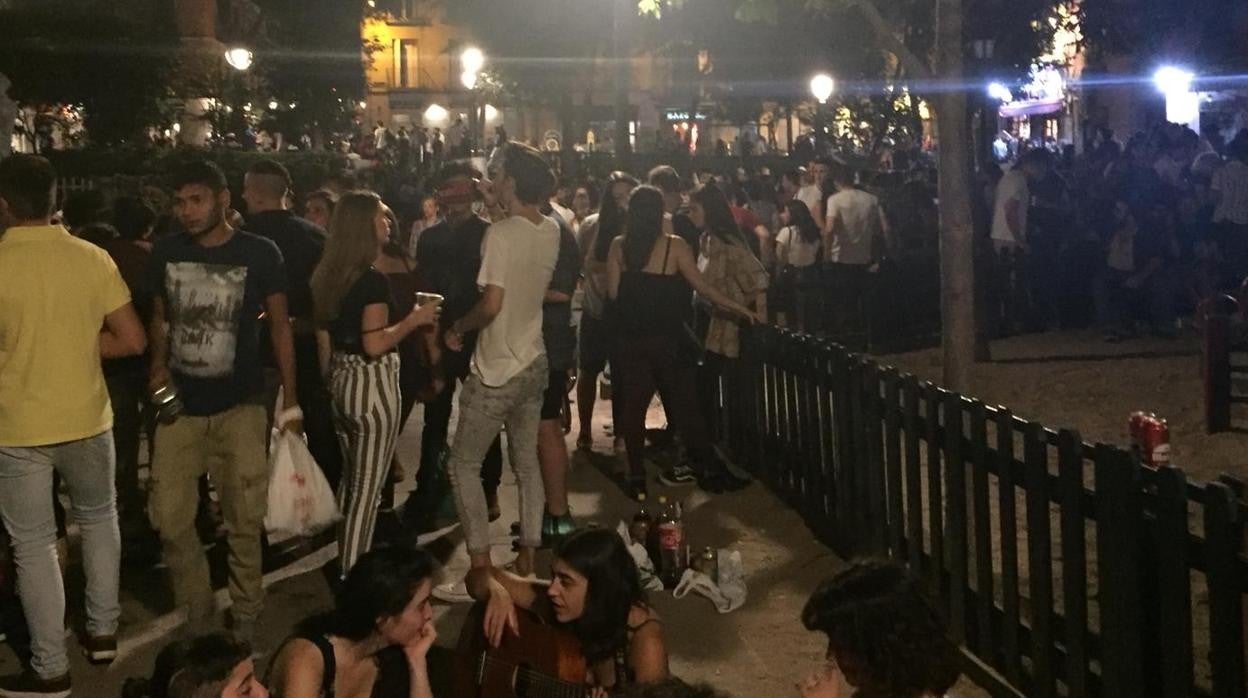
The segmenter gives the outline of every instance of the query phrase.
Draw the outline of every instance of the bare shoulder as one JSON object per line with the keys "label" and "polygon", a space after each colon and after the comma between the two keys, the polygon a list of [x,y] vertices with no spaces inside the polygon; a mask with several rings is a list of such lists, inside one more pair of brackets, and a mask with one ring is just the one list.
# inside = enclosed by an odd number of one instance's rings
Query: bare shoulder
{"label": "bare shoulder", "polygon": [[691,248],[684,238],[674,234],[669,234],[665,236],[667,240],[671,245],[672,251],[678,253],[685,252],[689,252]]}
{"label": "bare shoulder", "polygon": [[662,621],[661,617],[657,611],[651,607],[645,605],[637,604],[631,608],[627,621],[629,628],[639,633],[644,629],[653,626],[657,628]]}
{"label": "bare shoulder", "polygon": [[304,638],[296,637],[287,641],[273,661],[272,670],[277,681],[289,683],[291,677],[297,675],[305,675],[320,676],[324,671],[324,662],[320,649],[311,641]]}

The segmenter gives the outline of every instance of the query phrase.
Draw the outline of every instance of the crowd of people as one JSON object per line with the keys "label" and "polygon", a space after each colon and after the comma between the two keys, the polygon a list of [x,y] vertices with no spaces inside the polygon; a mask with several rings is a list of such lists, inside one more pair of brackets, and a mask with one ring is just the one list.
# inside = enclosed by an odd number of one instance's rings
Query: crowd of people
{"label": "crowd of people", "polygon": [[[634,496],[648,491],[646,412],[657,391],[684,458],[657,475],[668,486],[695,485],[713,495],[746,487],[717,446],[723,403],[719,380],[739,357],[749,325],[769,320],[774,278],[808,257],[845,267],[846,285],[869,267],[888,228],[875,197],[857,189],[847,169],[831,170],[827,199],[816,190],[826,161],[781,179],[779,205],[769,210],[757,182],[681,174],[664,165],[639,178],[617,171],[604,183],[561,186],[540,154],[525,145],[498,147],[484,174],[462,161],[444,164],[430,188],[431,205],[408,224],[374,192],[317,190],[297,197],[285,168],[272,159],[255,163],[243,177],[240,214],[221,168],[206,160],[185,164],[169,180],[170,206],[161,211],[140,197],[72,196],[58,212],[54,172],[46,159],[22,154],[0,161],[0,475],[0,510],[16,561],[17,592],[31,636],[31,661],[23,674],[0,678],[0,696],[64,696],[70,694],[58,490],[63,485],[81,535],[86,589],[84,652],[97,664],[116,658],[121,552],[158,549],[190,638],[164,650],[145,696],[263,696],[249,652],[264,601],[261,577],[270,427],[301,434],[335,490],[342,514],[331,578],[337,606],[301,625],[277,652],[264,682],[279,695],[431,695],[425,656],[435,639],[429,599],[478,600],[486,606],[483,632],[496,642],[522,607],[571,629],[590,663],[587,684],[613,689],[636,683],[640,695],[714,695],[670,678],[661,619],[645,599],[635,565],[618,535],[577,529],[566,499],[569,458],[562,425],[575,378],[579,448],[593,448],[596,377],[610,367],[619,474]],[[904,673],[869,652],[871,638],[839,635],[831,616],[872,605],[863,593],[891,593],[922,602],[900,571],[857,567],[815,593],[803,622],[829,634],[829,668],[800,686],[804,696],[835,695],[830,677],[843,675],[866,691]],[[400,532],[426,531],[449,496],[464,532],[472,567],[463,582],[433,589],[436,563],[407,536],[378,534],[378,517],[393,516]],[[491,557],[489,524],[499,518],[502,430],[519,491],[518,558],[504,569]],[[425,405],[415,491],[400,512],[393,512],[393,484],[404,477],[396,440],[417,403]],[[229,633],[221,635],[203,542],[221,536],[228,552]],[[957,675],[944,670],[906,683],[906,696],[940,695]],[[552,582],[534,582],[536,550],[553,545]],[[144,442],[151,470],[145,485],[138,476]],[[460,413],[453,443],[447,443],[453,403]],[[936,624],[920,629],[938,642],[944,633]]]}
{"label": "crowd of people", "polygon": [[1218,292],[1237,290],[1248,273],[1248,235],[1248,131],[1242,131],[1225,143],[1215,129],[1200,135],[1180,125],[1166,124],[1134,135],[1122,145],[1109,130],[1097,130],[1084,154],[1038,146],[1023,151],[1007,173],[991,166],[984,171],[980,210],[996,252],[991,273],[992,318],[997,335],[1070,327],[1097,326],[1108,341],[1117,342],[1146,333],[1162,337],[1176,337],[1186,317],[1196,314],[1202,302]]}

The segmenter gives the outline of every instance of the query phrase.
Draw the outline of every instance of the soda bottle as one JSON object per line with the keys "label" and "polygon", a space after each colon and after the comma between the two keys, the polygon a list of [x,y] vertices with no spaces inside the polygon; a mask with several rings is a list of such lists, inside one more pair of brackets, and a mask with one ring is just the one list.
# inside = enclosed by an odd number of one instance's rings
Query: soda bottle
{"label": "soda bottle", "polygon": [[646,493],[638,493],[638,508],[633,517],[631,525],[629,529],[632,542],[644,546],[648,546],[650,531],[653,523],[653,519],[646,506]]}
{"label": "soda bottle", "polygon": [[661,494],[658,498],[658,518],[652,518],[647,533],[645,541],[647,552],[655,568],[656,575],[659,573],[661,561],[659,529],[658,525],[667,508],[667,497]]}
{"label": "soda bottle", "polygon": [[675,588],[679,582],[684,570],[683,558],[684,542],[684,532],[679,509],[670,505],[665,507],[656,524],[658,531],[659,551],[658,572],[661,580],[667,588]]}

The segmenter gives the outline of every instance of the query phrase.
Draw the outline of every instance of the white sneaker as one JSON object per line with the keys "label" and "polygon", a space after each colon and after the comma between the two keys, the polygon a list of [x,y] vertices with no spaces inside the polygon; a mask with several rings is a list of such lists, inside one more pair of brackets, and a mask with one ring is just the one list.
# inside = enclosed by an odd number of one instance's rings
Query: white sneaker
{"label": "white sneaker", "polygon": [[454,582],[446,583],[435,586],[431,593],[433,597],[446,603],[472,603],[473,599],[468,593],[465,582],[462,580]]}

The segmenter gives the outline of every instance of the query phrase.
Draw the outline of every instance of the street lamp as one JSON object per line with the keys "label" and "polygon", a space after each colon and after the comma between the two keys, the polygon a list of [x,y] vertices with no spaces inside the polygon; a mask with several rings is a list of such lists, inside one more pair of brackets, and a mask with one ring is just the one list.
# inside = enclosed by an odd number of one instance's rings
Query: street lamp
{"label": "street lamp", "polygon": [[472,106],[469,127],[470,138],[469,153],[481,135],[482,125],[478,112],[477,101],[478,96],[476,90],[479,80],[479,74],[485,63],[485,54],[477,47],[469,46],[460,53],[460,60],[462,71],[461,82],[466,89],[470,91],[472,98]]}
{"label": "street lamp", "polygon": [[831,76],[825,73],[820,73],[811,78],[810,85],[810,92],[818,102],[815,112],[815,147],[818,155],[824,155],[826,151],[827,126],[826,122],[825,105],[835,90],[835,81]]}
{"label": "street lamp", "polygon": [[473,47],[468,47],[463,50],[461,54],[461,68],[466,73],[478,73],[484,65],[485,57],[483,53],[479,48]]}
{"label": "street lamp", "polygon": [[1199,132],[1201,94],[1192,91],[1192,86],[1195,76],[1191,71],[1174,66],[1163,66],[1154,73],[1153,80],[1158,91],[1165,97],[1166,109],[1166,120],[1171,123],[1186,125]]}
{"label": "street lamp", "polygon": [[1004,103],[1008,103],[1013,101],[1013,96],[1010,89],[1000,82],[991,82],[987,87],[987,94],[989,98]]}
{"label": "street lamp", "polygon": [[810,86],[811,93],[820,104],[825,104],[835,91],[835,81],[831,76],[825,73],[821,73],[816,75],[811,79]]}
{"label": "street lamp", "polygon": [[241,47],[235,47],[226,51],[224,55],[227,63],[231,67],[240,72],[247,71],[252,65],[254,57],[253,53],[248,49]]}

